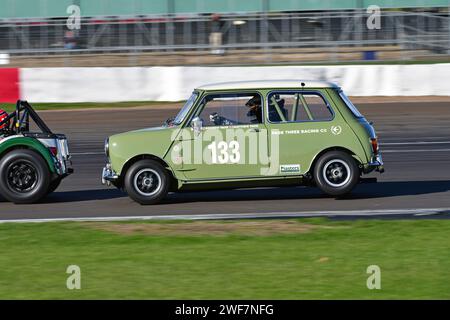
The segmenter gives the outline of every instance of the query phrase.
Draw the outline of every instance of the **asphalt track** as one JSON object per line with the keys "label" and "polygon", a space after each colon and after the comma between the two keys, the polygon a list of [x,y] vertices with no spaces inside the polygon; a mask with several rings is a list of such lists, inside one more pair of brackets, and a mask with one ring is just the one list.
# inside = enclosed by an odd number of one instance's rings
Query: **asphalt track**
{"label": "asphalt track", "polygon": [[114,133],[161,124],[166,118],[176,113],[177,109],[160,107],[128,109],[61,111],[46,111],[40,113],[54,131],[65,133],[68,137],[76,173],[63,181],[60,188],[40,203],[31,205],[16,205],[5,202],[0,202],[0,221],[28,219],[108,219],[116,217],[142,217],[221,218],[240,217],[315,216],[320,215],[349,217],[420,216],[436,215],[446,218],[450,217],[450,102],[413,102],[409,103],[376,103],[358,104],[359,108],[375,126],[379,135],[386,169],[385,174],[371,174],[380,178],[377,184],[359,184],[351,195],[343,199],[327,198],[316,188],[301,187],[249,189],[172,194],[160,205],[142,206],[133,202],[122,191],[100,185],[100,173],[105,161],[102,151],[105,137]]}

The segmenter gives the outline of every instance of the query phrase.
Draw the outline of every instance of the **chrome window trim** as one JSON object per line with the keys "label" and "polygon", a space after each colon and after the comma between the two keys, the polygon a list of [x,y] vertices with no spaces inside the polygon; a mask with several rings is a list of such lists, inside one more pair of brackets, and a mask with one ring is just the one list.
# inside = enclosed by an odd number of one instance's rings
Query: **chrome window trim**
{"label": "chrome window trim", "polygon": [[[202,95],[201,92],[194,90],[186,102],[195,94],[196,96],[191,106],[183,117],[180,121],[179,123],[173,123],[175,127],[183,126],[187,118],[188,120],[189,116],[189,115],[196,106],[198,102],[198,99],[203,96]],[[175,120],[176,116],[177,118],[179,111],[180,113],[182,108],[183,110],[184,105],[183,106],[178,112],[174,119]]]}

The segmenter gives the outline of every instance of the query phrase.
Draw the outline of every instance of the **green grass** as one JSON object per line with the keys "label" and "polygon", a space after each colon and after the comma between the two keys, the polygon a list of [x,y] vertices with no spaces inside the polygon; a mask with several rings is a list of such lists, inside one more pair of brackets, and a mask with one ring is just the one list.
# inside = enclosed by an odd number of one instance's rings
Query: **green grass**
{"label": "green grass", "polygon": [[[158,105],[179,104],[181,109],[183,102],[151,101],[129,101],[127,102],[123,102],[101,103],[97,102],[69,103],[34,103],[30,102],[35,110],[51,110],[78,109],[101,108],[125,108],[130,107],[149,106]],[[8,112],[15,110],[15,104],[9,103],[0,103],[0,109],[4,109]]]}
{"label": "green grass", "polygon": [[[189,235],[161,236],[142,234],[125,235],[99,230],[76,223],[0,224],[0,299],[7,299],[90,299],[94,298],[195,299],[339,299],[423,298],[450,299],[450,220],[378,221],[372,220],[340,222],[325,220],[301,220],[297,222],[317,225],[311,231],[297,234],[245,235],[232,233],[220,236]],[[66,290],[66,267],[72,263],[81,267],[81,290]],[[381,267],[381,290],[368,290],[366,268],[375,264]]]}

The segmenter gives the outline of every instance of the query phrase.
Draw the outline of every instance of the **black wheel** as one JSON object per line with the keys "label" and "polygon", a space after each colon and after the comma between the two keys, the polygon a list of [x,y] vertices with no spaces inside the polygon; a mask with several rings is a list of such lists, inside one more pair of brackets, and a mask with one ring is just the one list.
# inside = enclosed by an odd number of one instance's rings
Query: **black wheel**
{"label": "black wheel", "polygon": [[53,192],[58,188],[62,181],[62,178],[56,178],[56,179],[50,182],[49,187],[47,193],[48,194],[49,194]]}
{"label": "black wheel", "polygon": [[12,151],[4,156],[1,160],[0,165],[0,192],[3,197],[9,201],[19,204],[32,203],[36,202],[43,198],[47,193],[50,183],[50,173],[46,162],[40,155],[34,151],[26,149],[22,149]]}
{"label": "black wheel", "polygon": [[332,151],[326,153],[319,158],[314,169],[314,179],[318,187],[327,194],[333,196],[342,196],[351,192],[359,180],[360,172],[356,162],[351,155],[341,151]]}
{"label": "black wheel", "polygon": [[154,204],[159,202],[167,195],[169,187],[170,181],[167,171],[162,165],[155,161],[151,160],[141,160],[130,167],[126,173],[124,182],[126,191],[133,200],[141,204]]}

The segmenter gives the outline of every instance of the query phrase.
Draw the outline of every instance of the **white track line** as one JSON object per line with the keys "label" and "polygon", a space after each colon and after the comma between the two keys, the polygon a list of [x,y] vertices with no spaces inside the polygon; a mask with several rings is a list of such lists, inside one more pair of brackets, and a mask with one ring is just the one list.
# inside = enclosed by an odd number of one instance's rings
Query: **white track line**
{"label": "white track line", "polygon": [[399,150],[385,150],[381,149],[381,154],[386,153],[407,153],[426,152],[450,152],[450,148],[445,148],[447,149],[417,149]]}
{"label": "white track line", "polygon": [[431,144],[429,145],[436,144],[450,144],[450,141],[415,141],[413,142],[384,142],[386,143],[380,142],[380,144],[381,146],[386,145],[424,145]]}
{"label": "white track line", "polygon": [[279,212],[257,213],[227,214],[208,214],[186,215],[165,215],[143,216],[95,217],[58,218],[30,219],[22,219],[0,220],[0,223],[32,223],[53,222],[76,221],[118,221],[141,220],[221,220],[240,219],[283,218],[300,218],[323,217],[361,217],[359,218],[378,216],[393,216],[397,215],[408,216],[418,216],[433,215],[443,213],[450,213],[450,208],[424,208],[422,209],[397,209],[375,210],[361,210],[339,211],[321,211],[299,212]]}
{"label": "white track line", "polygon": [[89,155],[103,155],[106,153],[102,152],[82,152],[78,153],[71,153],[72,156],[76,156]]}

